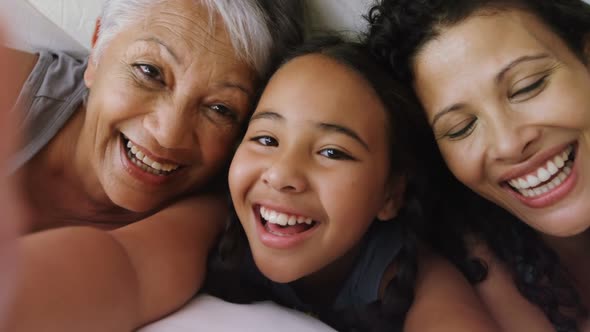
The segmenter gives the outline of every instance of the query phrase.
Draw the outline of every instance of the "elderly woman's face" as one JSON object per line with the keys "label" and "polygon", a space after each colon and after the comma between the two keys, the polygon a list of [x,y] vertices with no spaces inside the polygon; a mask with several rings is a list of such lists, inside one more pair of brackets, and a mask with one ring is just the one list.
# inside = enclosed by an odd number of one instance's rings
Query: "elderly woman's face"
{"label": "elderly woman's face", "polygon": [[108,197],[117,205],[135,211],[149,210],[167,200],[194,189],[212,179],[224,166],[230,156],[233,144],[239,133],[241,125],[249,114],[255,82],[255,72],[236,56],[223,26],[219,22],[213,30],[208,26],[209,19],[206,9],[195,4],[194,0],[182,0],[155,5],[144,15],[145,19],[125,28],[109,43],[95,66],[91,63],[85,74],[86,85],[91,89],[81,144],[87,151],[79,152],[89,158],[89,176],[95,176]]}

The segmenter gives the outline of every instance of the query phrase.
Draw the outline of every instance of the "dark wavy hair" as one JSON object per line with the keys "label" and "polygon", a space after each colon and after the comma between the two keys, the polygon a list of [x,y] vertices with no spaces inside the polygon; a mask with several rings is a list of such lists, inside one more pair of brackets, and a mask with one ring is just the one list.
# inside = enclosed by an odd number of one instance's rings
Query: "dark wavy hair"
{"label": "dark wavy hair", "polygon": [[[460,268],[473,283],[486,279],[487,269],[484,261],[470,258],[464,241],[466,234],[476,235],[487,243],[494,254],[511,270],[516,285],[523,296],[542,309],[557,331],[578,331],[577,318],[585,317],[587,313],[567,272],[560,263],[557,254],[544,243],[537,232],[506,211],[476,195],[458,182],[446,168],[436,146],[434,137],[430,134],[430,147],[419,152],[431,166],[430,180],[434,188],[445,189],[444,197],[431,197],[431,201],[439,203],[434,208],[442,221],[431,227],[431,242]],[[381,0],[370,9],[367,17],[369,24],[366,41],[373,55],[386,65],[393,75],[408,84],[414,81],[412,66],[416,56],[425,44],[435,38],[446,28],[454,26],[474,14],[499,12],[516,9],[523,10],[537,16],[546,26],[563,39],[574,54],[585,63],[584,50],[590,28],[590,6],[580,0]],[[422,122],[427,123],[423,113]]]}
{"label": "dark wavy hair", "polygon": [[[365,306],[357,306],[338,312],[334,312],[327,308],[319,313],[320,319],[340,331],[402,331],[406,314],[413,302],[415,282],[417,271],[417,239],[426,216],[419,200],[426,188],[423,178],[418,176],[418,164],[412,157],[410,151],[417,148],[411,144],[416,128],[420,126],[420,120],[414,117],[419,113],[414,110],[419,107],[417,101],[411,92],[393,79],[371,56],[363,44],[344,41],[338,37],[330,36],[309,41],[286,58],[282,65],[298,57],[311,54],[321,54],[355,71],[371,86],[384,104],[388,120],[386,124],[389,135],[390,178],[404,177],[407,183],[403,207],[396,222],[401,224],[401,249],[395,260],[397,273],[387,286],[383,299]],[[212,256],[205,290],[212,294],[234,302],[249,302],[262,299],[273,299],[266,289],[255,288],[240,277],[237,271],[249,249],[244,231],[235,214],[227,223],[227,229]],[[237,285],[230,289],[227,285]]]}

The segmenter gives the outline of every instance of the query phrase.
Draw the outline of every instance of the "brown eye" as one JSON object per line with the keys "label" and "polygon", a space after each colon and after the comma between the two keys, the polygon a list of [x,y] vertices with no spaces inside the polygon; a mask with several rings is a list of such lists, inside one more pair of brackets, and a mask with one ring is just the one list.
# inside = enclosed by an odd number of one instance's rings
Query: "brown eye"
{"label": "brown eye", "polygon": [[542,89],[545,85],[548,76],[545,75],[531,84],[523,88],[518,90],[509,96],[510,99],[518,99],[515,101],[524,101],[535,96],[542,91]]}
{"label": "brown eye", "polygon": [[[473,130],[476,124],[476,118],[472,118],[474,119],[466,120],[464,121],[445,134],[445,136],[452,140],[457,140],[465,137],[469,135]],[[454,129],[458,127],[460,128],[456,129]],[[465,124],[463,123],[468,122]]]}
{"label": "brown eye", "polygon": [[164,81],[163,77],[160,70],[155,66],[148,64],[135,64],[134,66],[143,78],[153,81],[161,83],[165,82]]}
{"label": "brown eye", "polygon": [[346,153],[334,148],[327,148],[320,151],[319,150],[319,154],[330,159],[339,160],[352,160],[355,158],[353,158],[349,155]]}
{"label": "brown eye", "polygon": [[261,145],[266,146],[278,146],[278,142],[273,138],[269,136],[258,136],[251,138],[251,141],[254,141]]}

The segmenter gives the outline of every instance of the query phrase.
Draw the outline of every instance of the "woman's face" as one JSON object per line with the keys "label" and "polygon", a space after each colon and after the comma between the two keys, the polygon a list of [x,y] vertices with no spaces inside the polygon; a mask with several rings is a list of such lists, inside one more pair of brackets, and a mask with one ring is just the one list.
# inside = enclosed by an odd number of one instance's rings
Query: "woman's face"
{"label": "woman's face", "polygon": [[386,220],[394,216],[396,201],[387,190],[389,169],[388,144],[385,124],[387,120],[383,106],[372,88],[355,72],[322,55],[307,55],[295,59],[283,66],[271,79],[252,118],[245,136],[235,155],[230,169],[229,182],[233,203],[246,234],[257,266],[267,277],[278,282],[289,282],[314,273],[333,263],[332,267],[340,265],[337,261],[356,245],[376,216]]}
{"label": "woman's face", "polygon": [[96,66],[91,61],[85,74],[85,81],[90,91],[77,159],[77,164],[88,169],[86,176],[96,177],[96,186],[116,205],[135,211],[147,211],[181,194],[196,189],[222,170],[229,157],[241,124],[248,116],[255,86],[255,74],[251,67],[239,59],[234,52],[225,29],[219,23],[213,30],[208,26],[209,18],[205,8],[197,5],[191,0],[160,2],[151,7],[142,20],[125,28],[107,45]]}
{"label": "woman's face", "polygon": [[414,63],[415,87],[427,114],[441,151],[450,169],[460,181],[481,195],[508,210],[537,230],[551,235],[564,236],[577,234],[590,227],[590,159],[590,75],[587,67],[567,46],[563,41],[536,17],[518,9],[483,15],[474,15],[457,25],[443,29],[439,37],[427,43],[417,56]]}

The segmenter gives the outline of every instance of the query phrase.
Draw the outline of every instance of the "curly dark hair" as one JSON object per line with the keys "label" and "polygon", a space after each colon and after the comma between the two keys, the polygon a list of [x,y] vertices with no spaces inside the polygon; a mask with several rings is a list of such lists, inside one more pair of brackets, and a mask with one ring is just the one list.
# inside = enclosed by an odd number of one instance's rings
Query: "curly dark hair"
{"label": "curly dark hair", "polygon": [[[398,220],[401,231],[401,249],[395,259],[396,275],[387,286],[382,299],[365,306],[357,306],[334,313],[330,308],[320,309],[319,318],[339,331],[402,331],[406,315],[413,302],[415,283],[417,272],[417,240],[426,216],[418,197],[422,197],[427,187],[423,177],[417,177],[419,164],[414,160],[410,151],[419,148],[412,145],[414,132],[420,126],[421,120],[414,117],[420,113],[413,110],[419,107],[417,101],[411,91],[397,82],[373,58],[363,44],[343,41],[340,37],[328,36],[309,41],[287,57],[283,64],[295,58],[310,54],[322,54],[353,70],[366,80],[380,98],[386,109],[388,120],[386,124],[389,136],[390,176],[394,178],[401,177],[406,178],[406,191],[404,195],[404,205],[399,214]],[[244,231],[235,214],[229,221],[217,249],[213,252],[205,290],[212,294],[234,302],[250,302],[256,300],[273,298],[267,289],[254,288],[236,273],[249,249]],[[228,285],[237,285],[237,288],[228,289]],[[430,130],[426,127],[422,127],[425,133]],[[234,278],[231,282],[226,278]]]}
{"label": "curly dark hair", "polygon": [[[497,257],[511,270],[516,285],[523,296],[542,309],[557,331],[578,331],[577,319],[586,316],[586,312],[566,270],[560,263],[557,254],[544,243],[537,232],[506,211],[478,196],[455,179],[445,167],[435,143],[434,137],[429,135],[430,144],[419,153],[430,166],[430,180],[433,187],[445,189],[444,197],[431,197],[439,222],[430,226],[431,242],[460,268],[473,283],[486,279],[487,269],[484,261],[470,258],[464,241],[466,233],[476,235],[486,243]],[[373,55],[386,65],[395,77],[409,84],[414,81],[412,66],[419,51],[446,28],[457,24],[476,13],[502,11],[514,9],[524,10],[537,16],[544,24],[565,41],[569,48],[585,63],[584,50],[590,28],[590,5],[580,0],[380,0],[370,10],[366,17],[370,25],[365,39]],[[422,122],[427,123],[423,113]]]}

